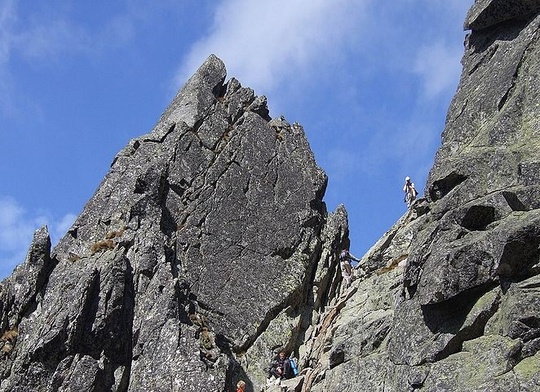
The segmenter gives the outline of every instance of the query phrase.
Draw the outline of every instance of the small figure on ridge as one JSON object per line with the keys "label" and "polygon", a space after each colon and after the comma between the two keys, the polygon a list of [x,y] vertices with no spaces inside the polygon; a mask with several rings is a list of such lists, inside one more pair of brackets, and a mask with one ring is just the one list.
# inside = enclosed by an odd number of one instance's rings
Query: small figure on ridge
{"label": "small figure on ridge", "polygon": [[344,289],[349,288],[352,282],[353,278],[352,268],[351,264],[351,260],[359,262],[360,260],[350,253],[348,249],[343,249],[339,256],[340,262],[341,272],[345,283],[344,285]]}
{"label": "small figure on ridge", "polygon": [[407,176],[405,179],[405,184],[403,188],[404,196],[404,202],[408,203],[407,204],[408,209],[409,208],[415,199],[418,194],[418,193],[415,187],[414,183],[412,183],[410,177]]}

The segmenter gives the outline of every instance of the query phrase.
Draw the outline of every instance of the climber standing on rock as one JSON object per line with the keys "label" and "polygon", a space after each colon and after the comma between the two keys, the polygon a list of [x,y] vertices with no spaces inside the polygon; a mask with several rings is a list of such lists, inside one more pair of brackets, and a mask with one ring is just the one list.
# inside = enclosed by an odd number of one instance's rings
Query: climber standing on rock
{"label": "climber standing on rock", "polygon": [[344,287],[345,289],[349,288],[352,282],[353,278],[352,268],[351,264],[351,260],[359,262],[360,260],[350,253],[348,249],[343,249],[339,255],[341,272],[343,277],[344,282]]}
{"label": "climber standing on rock", "polygon": [[417,190],[415,189],[415,185],[411,181],[410,177],[407,176],[405,179],[405,183],[403,188],[404,196],[404,202],[408,203],[406,204],[409,209],[411,205],[416,198],[418,194]]}

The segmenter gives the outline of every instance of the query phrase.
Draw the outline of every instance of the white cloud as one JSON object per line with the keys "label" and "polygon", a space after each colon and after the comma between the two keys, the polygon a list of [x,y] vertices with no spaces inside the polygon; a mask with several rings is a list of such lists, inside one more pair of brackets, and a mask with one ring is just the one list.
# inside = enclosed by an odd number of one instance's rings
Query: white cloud
{"label": "white cloud", "polygon": [[456,66],[459,62],[463,52],[463,48],[456,45],[450,46],[440,41],[429,45],[421,47],[417,53],[414,70],[423,80],[423,91],[426,98],[430,99],[435,98],[441,95],[446,95],[454,93],[460,74],[460,67]]}
{"label": "white cloud", "polygon": [[14,0],[5,0],[0,2],[0,64],[5,63],[9,58],[12,41],[11,27],[15,19],[15,15]]}
{"label": "white cloud", "polygon": [[32,25],[29,29],[19,32],[14,41],[17,48],[24,56],[30,59],[46,59],[54,61],[57,56],[68,53],[89,52],[91,48],[91,39],[84,30],[64,20],[58,19],[42,24]]}
{"label": "white cloud", "polygon": [[56,219],[46,212],[36,213],[31,213],[26,210],[13,198],[0,196],[0,257],[2,261],[0,264],[0,278],[10,273],[14,267],[24,261],[29,247],[32,241],[34,232],[38,229],[46,225],[49,229],[53,246],[65,233],[75,220],[76,216],[70,212],[59,219]]}
{"label": "white cloud", "polygon": [[16,265],[24,261],[25,255],[32,238],[34,229],[30,223],[25,219],[25,212],[23,208],[11,198],[0,198],[0,255],[2,259],[0,266],[0,279],[9,274]]}
{"label": "white cloud", "polygon": [[53,244],[57,243],[60,239],[60,238],[64,236],[68,230],[73,224],[77,216],[72,213],[68,213],[56,222],[52,227],[53,231],[51,234]]}
{"label": "white cloud", "polygon": [[[14,52],[31,61],[42,60],[42,64],[54,63],[64,55],[79,55],[92,56],[99,55],[102,51],[113,50],[134,40],[138,23],[151,23],[155,14],[155,8],[162,9],[159,7],[149,6],[128,2],[125,9],[117,14],[112,14],[97,25],[82,24],[69,13],[69,6],[63,9],[53,5],[41,4],[40,8],[29,6],[17,10],[17,3],[13,0],[0,0],[0,63],[7,63]],[[174,7],[171,3],[163,8]]]}
{"label": "white cloud", "polygon": [[151,19],[150,14],[136,8],[134,4],[128,3],[123,13],[112,15],[97,26],[83,25],[69,14],[69,7],[62,8],[52,4],[24,5],[14,0],[0,0],[0,114],[8,116],[20,115],[18,107],[33,101],[32,97],[23,97],[18,88],[20,75],[11,60],[16,59],[31,63],[33,67],[46,67],[58,64],[67,57],[81,55],[87,59],[96,57],[134,41],[137,24],[144,19]]}
{"label": "white cloud", "polygon": [[25,216],[25,212],[23,208],[11,198],[2,198],[0,201],[0,251],[12,251],[17,250],[24,246],[28,245],[32,237],[33,229],[33,225],[29,223]]}
{"label": "white cloud", "polygon": [[11,96],[9,86],[10,82],[10,78],[5,66],[9,59],[12,42],[11,27],[14,20],[14,0],[0,0],[0,108],[0,112],[7,112],[11,111],[11,101],[9,97]]}
{"label": "white cloud", "polygon": [[70,53],[84,51],[88,51],[92,41],[89,36],[82,28],[71,22],[61,14],[52,14],[38,13],[30,15],[22,14],[16,7],[17,3],[12,0],[0,0],[0,63],[7,63],[14,51],[31,60],[39,59],[54,60],[56,55],[63,53]]}
{"label": "white cloud", "polygon": [[330,2],[325,0],[312,0],[308,3],[304,0],[278,0],[271,2],[256,2],[248,0],[228,0],[222,2],[216,10],[214,24],[209,35],[195,44],[177,74],[176,85],[182,85],[212,52],[222,59],[227,65],[229,76],[237,77],[243,84],[265,91],[270,90],[285,78],[307,72],[318,64],[331,61],[346,44],[347,40],[355,40],[353,30],[361,24],[362,12],[372,0],[338,0]]}

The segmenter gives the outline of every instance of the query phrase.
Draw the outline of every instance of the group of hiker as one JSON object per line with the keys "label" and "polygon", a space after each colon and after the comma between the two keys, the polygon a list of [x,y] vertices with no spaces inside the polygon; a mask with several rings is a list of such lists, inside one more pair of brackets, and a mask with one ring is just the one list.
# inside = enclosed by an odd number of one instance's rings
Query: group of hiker
{"label": "group of hiker", "polygon": [[[285,350],[281,350],[278,354],[272,361],[268,369],[269,383],[278,382],[284,379],[289,379],[298,375],[298,368],[295,359],[288,357]],[[353,280],[353,274],[351,262],[353,260],[359,262],[360,259],[351,254],[348,249],[344,249],[340,252],[339,256],[341,271],[343,277],[345,289],[349,287]],[[244,381],[240,381],[237,387],[237,392],[244,392],[240,384]]]}
{"label": "group of hiker", "polygon": [[[289,379],[293,378],[298,375],[298,368],[295,359],[288,356],[285,350],[280,350],[279,352],[271,362],[268,371],[268,384],[279,384],[283,380]],[[236,385],[236,392],[246,392],[246,382],[242,380],[239,380]]]}
{"label": "group of hiker", "polygon": [[[285,379],[289,379],[298,375],[298,370],[295,359],[288,357],[285,350],[281,350],[272,361],[268,369],[268,379],[269,383],[278,383]],[[339,254],[340,267],[343,280],[343,290],[349,289],[354,278],[352,261],[360,262],[360,259],[350,253],[349,249],[343,248]],[[404,201],[409,209],[419,193],[410,179],[407,175],[403,188],[404,196]],[[237,384],[237,392],[245,392],[246,384],[242,379]]]}

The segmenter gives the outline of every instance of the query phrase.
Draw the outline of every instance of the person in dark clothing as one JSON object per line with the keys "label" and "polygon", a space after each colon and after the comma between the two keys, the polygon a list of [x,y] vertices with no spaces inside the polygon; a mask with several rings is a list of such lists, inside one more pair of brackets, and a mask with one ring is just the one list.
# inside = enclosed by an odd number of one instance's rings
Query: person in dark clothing
{"label": "person in dark clothing", "polygon": [[285,351],[280,351],[278,355],[274,359],[271,363],[269,369],[269,376],[272,377],[272,376],[278,379],[288,379],[294,377],[292,369],[288,358]]}

